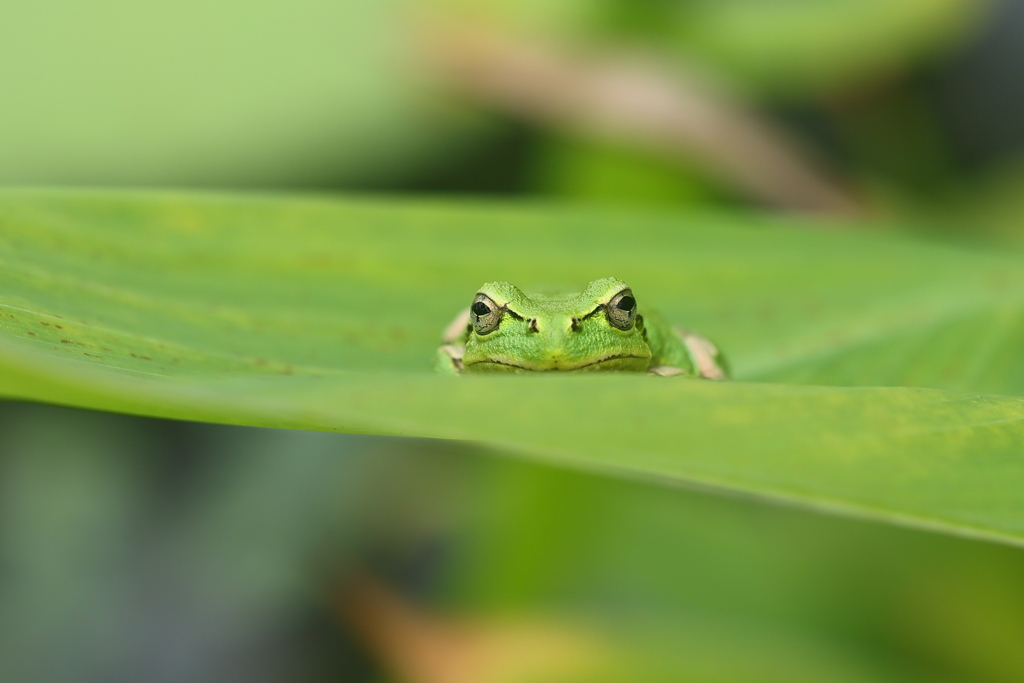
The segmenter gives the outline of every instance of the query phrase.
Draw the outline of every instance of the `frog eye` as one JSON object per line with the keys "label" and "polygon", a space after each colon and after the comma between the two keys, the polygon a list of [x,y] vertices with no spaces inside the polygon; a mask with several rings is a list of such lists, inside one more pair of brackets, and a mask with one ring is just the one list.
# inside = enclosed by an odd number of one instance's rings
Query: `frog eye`
{"label": "frog eye", "polygon": [[607,317],[611,325],[621,330],[628,330],[632,328],[635,322],[637,308],[636,301],[632,294],[631,290],[625,289],[612,298],[606,307],[606,311]]}
{"label": "frog eye", "polygon": [[483,294],[477,294],[470,308],[471,320],[475,330],[480,335],[485,335],[497,329],[500,323],[503,313],[503,309],[497,306],[493,300]]}

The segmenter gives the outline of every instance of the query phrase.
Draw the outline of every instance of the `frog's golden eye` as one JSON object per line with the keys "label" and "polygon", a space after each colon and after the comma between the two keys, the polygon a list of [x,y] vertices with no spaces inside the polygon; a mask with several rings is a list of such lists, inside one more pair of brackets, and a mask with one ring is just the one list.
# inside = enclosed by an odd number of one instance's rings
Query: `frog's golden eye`
{"label": "frog's golden eye", "polygon": [[631,290],[626,289],[616,294],[606,306],[606,315],[611,325],[621,330],[629,330],[634,326],[637,308],[636,301],[632,294]]}
{"label": "frog's golden eye", "polygon": [[504,309],[497,306],[493,300],[483,294],[477,294],[470,308],[471,318],[472,323],[477,334],[481,335],[485,335],[497,329],[501,321]]}

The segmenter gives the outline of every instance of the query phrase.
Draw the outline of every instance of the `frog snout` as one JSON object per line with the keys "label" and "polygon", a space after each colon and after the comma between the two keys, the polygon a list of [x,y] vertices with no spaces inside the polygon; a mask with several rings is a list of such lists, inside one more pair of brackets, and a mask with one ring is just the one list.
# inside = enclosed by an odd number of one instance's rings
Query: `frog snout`
{"label": "frog snout", "polygon": [[567,336],[572,333],[580,331],[581,327],[579,318],[573,317],[568,317],[558,321],[558,329],[562,334]]}
{"label": "frog snout", "polygon": [[545,365],[553,370],[573,366],[573,356],[571,339],[579,328],[578,323],[571,318],[567,317],[552,320],[540,321],[538,327],[538,342],[542,345]]}
{"label": "frog snout", "polygon": [[560,336],[573,332],[578,332],[581,328],[579,319],[574,317],[570,317],[563,320],[541,322],[535,318],[531,318],[527,320],[527,329],[529,333],[541,333]]}

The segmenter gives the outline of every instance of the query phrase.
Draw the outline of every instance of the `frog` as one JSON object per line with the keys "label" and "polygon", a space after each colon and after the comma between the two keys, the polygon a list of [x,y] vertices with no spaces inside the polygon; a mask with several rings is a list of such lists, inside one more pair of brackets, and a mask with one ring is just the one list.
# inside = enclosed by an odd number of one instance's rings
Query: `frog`
{"label": "frog", "polygon": [[671,324],[654,310],[644,308],[642,312],[631,287],[621,280],[608,277],[592,281],[581,292],[570,294],[528,294],[509,282],[489,282],[479,287],[469,307],[460,312],[442,334],[442,342],[435,356],[434,370],[446,374],[572,372],[613,371],[721,380],[729,378],[728,364],[716,345],[701,335]]}

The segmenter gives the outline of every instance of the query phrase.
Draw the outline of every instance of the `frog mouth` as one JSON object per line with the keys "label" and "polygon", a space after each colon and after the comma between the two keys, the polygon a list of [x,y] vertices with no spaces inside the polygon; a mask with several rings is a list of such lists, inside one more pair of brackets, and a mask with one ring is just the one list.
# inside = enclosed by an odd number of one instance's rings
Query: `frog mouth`
{"label": "frog mouth", "polygon": [[615,360],[638,359],[648,360],[648,357],[634,354],[618,354],[600,358],[596,360],[586,362],[578,365],[561,367],[545,368],[532,367],[518,363],[502,359],[491,358],[477,361],[467,364],[467,367],[479,365],[497,365],[513,369],[534,372],[568,372],[592,368]]}

